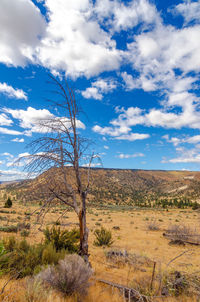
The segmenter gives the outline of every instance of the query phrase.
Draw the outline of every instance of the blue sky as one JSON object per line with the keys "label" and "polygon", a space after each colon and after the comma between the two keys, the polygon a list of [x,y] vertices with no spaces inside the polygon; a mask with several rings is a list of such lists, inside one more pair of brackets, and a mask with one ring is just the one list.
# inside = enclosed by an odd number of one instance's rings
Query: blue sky
{"label": "blue sky", "polygon": [[93,148],[96,153],[100,154],[104,167],[111,168],[190,170],[199,170],[200,166],[200,88],[199,84],[200,60],[200,1],[192,1],[102,0],[1,0],[0,23],[0,180],[8,180],[26,178],[22,162],[20,167],[13,164],[21,155],[28,154],[27,144],[43,133],[38,125],[41,119],[56,116],[56,112],[46,100],[53,97],[51,93],[52,87],[47,83],[49,73],[59,78],[67,78],[69,85],[75,90],[76,96],[87,115],[81,117],[82,126],[79,131],[83,136],[91,138],[94,142]]}

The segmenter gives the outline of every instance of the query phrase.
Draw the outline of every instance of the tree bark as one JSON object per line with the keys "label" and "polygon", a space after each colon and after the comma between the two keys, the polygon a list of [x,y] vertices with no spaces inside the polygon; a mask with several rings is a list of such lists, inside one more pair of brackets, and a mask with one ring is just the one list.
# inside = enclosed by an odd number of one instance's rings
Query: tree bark
{"label": "tree bark", "polygon": [[85,262],[89,264],[88,244],[88,239],[89,231],[86,224],[86,198],[85,193],[82,193],[82,208],[79,213],[79,217],[80,233],[80,242],[79,255],[82,256],[85,261]]}

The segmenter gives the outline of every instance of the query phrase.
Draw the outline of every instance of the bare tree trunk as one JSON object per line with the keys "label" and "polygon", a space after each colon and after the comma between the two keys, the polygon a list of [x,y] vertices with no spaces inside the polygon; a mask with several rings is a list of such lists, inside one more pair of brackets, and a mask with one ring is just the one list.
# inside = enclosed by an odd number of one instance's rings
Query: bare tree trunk
{"label": "bare tree trunk", "polygon": [[89,263],[88,244],[88,239],[89,231],[86,224],[86,199],[85,192],[83,192],[82,195],[82,208],[79,213],[79,217],[80,233],[80,244],[79,255],[83,257],[86,263]]}

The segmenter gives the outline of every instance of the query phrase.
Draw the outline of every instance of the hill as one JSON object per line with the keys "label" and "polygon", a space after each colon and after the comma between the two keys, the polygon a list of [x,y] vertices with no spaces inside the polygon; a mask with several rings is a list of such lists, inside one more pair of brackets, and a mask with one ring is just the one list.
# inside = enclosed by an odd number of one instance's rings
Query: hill
{"label": "hill", "polygon": [[[91,182],[89,198],[89,202],[92,204],[114,204],[118,205],[125,204],[131,205],[134,204],[142,206],[148,206],[155,204],[159,205],[159,203],[168,205],[171,202],[176,204],[181,201],[182,203],[199,202],[200,198],[200,172],[184,171],[147,170],[111,169],[96,168],[91,170]],[[59,173],[59,169],[51,169],[32,180],[20,182],[6,185],[6,192],[14,195],[23,201],[34,201],[38,192],[41,192],[41,187],[43,186],[53,178],[55,182],[60,184]],[[70,167],[66,168],[69,181],[70,181],[73,186],[74,180],[73,172]],[[87,181],[87,169],[82,168],[82,176],[85,182]]]}

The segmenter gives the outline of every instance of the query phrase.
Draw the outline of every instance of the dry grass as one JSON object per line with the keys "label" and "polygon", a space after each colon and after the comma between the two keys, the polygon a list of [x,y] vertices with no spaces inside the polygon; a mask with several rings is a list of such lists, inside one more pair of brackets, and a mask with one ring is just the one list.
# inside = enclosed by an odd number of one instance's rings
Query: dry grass
{"label": "dry grass", "polygon": [[[200,270],[199,253],[200,255],[200,247],[196,246],[169,246],[169,240],[163,237],[163,232],[167,229],[169,225],[177,225],[182,224],[187,225],[192,229],[199,227],[199,214],[195,211],[188,209],[183,210],[173,209],[168,211],[147,209],[137,209],[125,212],[92,209],[88,215],[88,224],[90,231],[89,242],[90,252],[90,260],[95,273],[95,277],[126,285],[134,285],[140,287],[148,288],[151,280],[153,265],[153,261],[157,262],[156,269],[156,276],[167,270],[174,270],[183,271],[190,274]],[[96,228],[95,224],[99,219],[102,226],[112,230],[114,242],[113,248],[121,250],[125,250],[132,255],[137,255],[134,266],[127,263],[120,265],[106,259],[105,249],[92,245],[95,237],[92,231]],[[1,225],[12,225],[19,222],[31,222],[30,236],[26,239],[33,244],[41,241],[43,237],[43,233],[38,230],[39,225],[33,217],[28,220],[24,212],[32,212],[38,208],[34,205],[28,207],[14,202],[12,207],[8,212],[15,211],[17,213],[3,214],[0,215],[7,219],[1,221]],[[108,287],[95,283],[90,287],[88,297],[85,298],[84,302],[99,302],[110,301],[119,302],[123,301],[121,297],[117,291],[113,293]],[[0,301],[14,302],[24,302],[20,297],[24,296],[25,287],[18,281],[12,281],[6,288],[4,295],[0,295]],[[74,212],[67,212],[60,221],[62,229],[67,228],[71,229],[78,223]],[[44,219],[44,224],[40,227],[44,229],[46,225],[51,225],[57,220],[58,215],[62,213],[63,209],[59,207],[52,210]],[[64,298],[53,291],[49,293],[47,302],[69,302],[76,301],[76,297]],[[186,301],[190,302],[199,301],[191,296],[172,297],[161,299],[155,299],[155,301],[160,301],[173,302],[177,301],[182,302]],[[148,228],[146,225],[152,221],[159,221],[159,228],[156,232]],[[188,249],[192,250],[191,251],[174,260],[170,265],[168,269],[167,266],[171,259]],[[0,231],[0,237],[3,239],[10,235]],[[150,263],[146,263],[140,259],[150,259]],[[0,279],[0,289],[5,280]],[[118,231],[113,230],[114,225],[119,227]],[[157,286],[157,278],[154,283],[155,289]],[[15,236],[21,238],[19,231]],[[3,203],[0,205],[0,209],[3,209]],[[10,297],[5,300],[6,294]],[[144,220],[147,216],[149,221]],[[16,297],[12,300],[12,296]]]}

